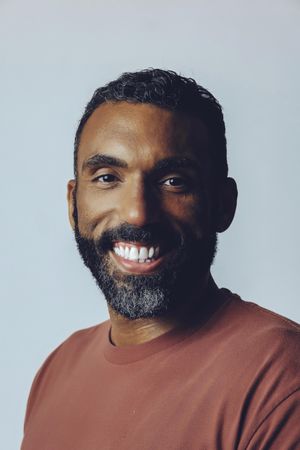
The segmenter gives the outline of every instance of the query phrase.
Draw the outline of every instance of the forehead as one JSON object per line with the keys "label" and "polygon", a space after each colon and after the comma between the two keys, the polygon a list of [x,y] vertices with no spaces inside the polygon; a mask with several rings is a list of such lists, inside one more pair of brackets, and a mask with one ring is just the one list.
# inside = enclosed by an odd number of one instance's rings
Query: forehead
{"label": "forehead", "polygon": [[149,164],[154,163],[163,158],[176,156],[185,157],[190,157],[206,167],[208,163],[208,135],[206,127],[201,120],[181,113],[171,111],[149,104],[145,104],[122,102],[109,103],[107,102],[98,107],[92,114],[86,123],[82,131],[78,153],[78,170],[79,174],[85,161],[93,155],[100,153],[131,160],[136,163],[141,163]]}

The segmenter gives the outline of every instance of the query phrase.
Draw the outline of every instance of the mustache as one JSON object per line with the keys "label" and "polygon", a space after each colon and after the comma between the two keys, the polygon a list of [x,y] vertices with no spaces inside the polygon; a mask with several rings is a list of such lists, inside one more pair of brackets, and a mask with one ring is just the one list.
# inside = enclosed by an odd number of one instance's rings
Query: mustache
{"label": "mustache", "polygon": [[165,248],[173,248],[182,244],[181,235],[177,233],[171,228],[161,224],[151,224],[140,227],[128,223],[124,223],[116,227],[105,230],[98,240],[95,243],[98,250],[99,251],[105,252],[112,249],[114,242],[118,241],[129,242],[139,242],[143,244],[163,243]]}

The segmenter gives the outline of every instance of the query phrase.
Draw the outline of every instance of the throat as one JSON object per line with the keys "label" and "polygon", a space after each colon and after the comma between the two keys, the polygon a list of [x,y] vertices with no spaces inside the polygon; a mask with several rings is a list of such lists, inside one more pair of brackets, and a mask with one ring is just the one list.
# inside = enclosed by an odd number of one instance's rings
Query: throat
{"label": "throat", "polygon": [[155,338],[169,331],[175,327],[178,323],[173,319],[160,318],[150,319],[142,319],[130,320],[117,313],[109,306],[109,312],[112,325],[110,338],[113,345],[120,347],[142,344]]}

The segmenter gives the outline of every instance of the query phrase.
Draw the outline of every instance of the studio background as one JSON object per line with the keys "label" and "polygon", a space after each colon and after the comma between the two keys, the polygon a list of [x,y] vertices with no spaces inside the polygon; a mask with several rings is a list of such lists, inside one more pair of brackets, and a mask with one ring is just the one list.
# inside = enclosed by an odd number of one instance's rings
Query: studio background
{"label": "studio background", "polygon": [[1,110],[1,189],[1,337],[1,447],[6,450],[19,449],[26,403],[33,376],[51,350],[75,330],[93,325],[108,318],[106,305],[91,276],[79,258],[67,218],[66,183],[73,174],[73,140],[76,127],[85,106],[95,89],[124,72],[150,67],[173,69],[184,75],[193,77],[216,96],[223,106],[227,131],[229,169],[239,186],[239,201],[236,217],[230,229],[219,238],[219,249],[213,269],[213,274],[219,286],[227,287],[243,297],[300,322],[299,287],[299,214],[300,70],[300,2],[296,0],[255,0],[251,2],[235,0],[180,1],[176,0],[128,1],[61,0],[41,1],[1,0],[0,4]]}

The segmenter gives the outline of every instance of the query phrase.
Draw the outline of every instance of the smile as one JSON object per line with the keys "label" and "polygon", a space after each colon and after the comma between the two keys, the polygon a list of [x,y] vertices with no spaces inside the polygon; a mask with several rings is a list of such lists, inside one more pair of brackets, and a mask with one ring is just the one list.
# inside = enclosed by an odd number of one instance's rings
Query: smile
{"label": "smile", "polygon": [[152,272],[156,267],[160,265],[164,258],[161,254],[160,246],[156,245],[152,245],[146,246],[144,244],[121,242],[115,242],[113,248],[113,255],[114,259],[118,264],[121,268],[127,272],[134,273],[141,273]]}
{"label": "smile", "polygon": [[159,246],[149,246],[149,247],[119,242],[120,243],[115,243],[113,249],[114,253],[123,258],[127,260],[136,262],[141,263],[150,263],[159,257],[160,250]]}

